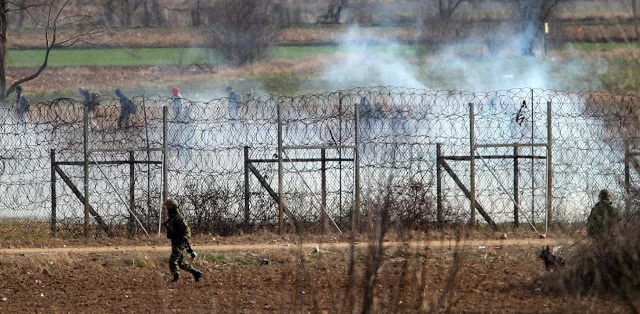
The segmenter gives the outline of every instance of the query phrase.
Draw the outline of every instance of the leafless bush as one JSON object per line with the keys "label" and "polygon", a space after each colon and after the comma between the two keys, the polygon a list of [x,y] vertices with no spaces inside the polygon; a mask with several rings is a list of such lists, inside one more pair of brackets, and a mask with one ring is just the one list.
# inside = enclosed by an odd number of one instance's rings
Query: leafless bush
{"label": "leafless bush", "polygon": [[205,13],[210,21],[205,33],[208,46],[224,56],[231,65],[240,66],[264,59],[275,44],[278,33],[277,25],[274,19],[277,15],[272,1],[250,0],[221,0]]}
{"label": "leafless bush", "polygon": [[586,105],[584,109],[584,115],[600,118],[603,120],[607,128],[612,131],[623,136],[624,138],[631,139],[637,138],[640,133],[640,116],[636,105],[638,102],[638,94],[633,92],[618,93],[598,92],[585,93],[585,101]]}
{"label": "leafless bush", "polygon": [[[435,226],[438,221],[437,205],[436,200],[433,194],[433,187],[430,183],[426,183],[414,180],[402,184],[392,186],[389,191],[388,199],[371,197],[364,200],[364,215],[369,216],[373,215],[377,219],[384,219],[388,226],[393,228],[400,232],[408,230],[426,230]],[[442,217],[444,221],[460,220],[453,216],[451,208],[444,204],[442,211]],[[383,215],[383,217],[377,217],[377,215]]]}
{"label": "leafless bush", "polygon": [[412,180],[403,186],[396,188],[390,203],[390,212],[392,215],[392,219],[398,227],[416,230],[423,230],[427,228],[429,224],[435,222],[437,214],[436,202],[430,191],[431,186],[422,182]]}
{"label": "leafless bush", "polygon": [[638,313],[640,309],[634,307],[632,300],[640,296],[640,232],[638,228],[640,221],[637,217],[633,217],[603,240],[596,240],[586,239],[580,242],[575,251],[567,255],[565,259],[567,267],[556,272],[550,273],[543,277],[543,281],[550,292],[574,294],[586,296],[594,296],[619,297],[628,301],[627,304],[632,308],[633,312]]}
{"label": "leafless bush", "polygon": [[231,204],[232,188],[223,187],[216,184],[215,179],[209,179],[203,184],[187,184],[185,190],[190,191],[181,196],[176,197],[181,205],[185,217],[190,223],[191,230],[198,233],[214,233],[223,236],[227,236],[235,234],[238,230],[237,219],[233,218],[233,213],[228,204]]}
{"label": "leafless bush", "polygon": [[454,13],[461,1],[457,0],[451,0],[449,1],[441,1],[437,3],[427,2],[419,9],[417,26],[419,29],[418,41],[427,45],[436,47],[456,40],[464,39],[468,34],[468,30],[471,24],[464,20],[464,17],[460,14]]}

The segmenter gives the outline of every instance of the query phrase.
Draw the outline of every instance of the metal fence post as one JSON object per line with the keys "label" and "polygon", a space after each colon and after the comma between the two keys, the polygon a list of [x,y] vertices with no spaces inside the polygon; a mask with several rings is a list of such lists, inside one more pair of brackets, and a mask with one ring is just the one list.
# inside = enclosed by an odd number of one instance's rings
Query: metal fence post
{"label": "metal fence post", "polygon": [[90,220],[89,213],[90,215],[89,208],[89,159],[88,144],[89,122],[89,116],[88,107],[84,105],[83,112],[83,142],[84,164],[84,195],[85,193],[84,202],[84,236],[89,238],[89,224]]}
{"label": "metal fence post", "polygon": [[129,205],[130,209],[129,224],[129,237],[132,238],[135,236],[137,227],[136,223],[135,210],[134,211],[135,205],[135,160],[134,151],[129,151],[129,173],[130,177],[129,188]]}
{"label": "metal fence post", "polygon": [[514,214],[514,227],[517,228],[519,227],[519,211],[520,207],[519,192],[520,191],[519,186],[519,145],[515,144],[513,148],[514,157],[513,164],[513,175],[514,173],[513,182],[513,192]]}
{"label": "metal fence post", "polygon": [[436,212],[438,227],[441,230],[444,226],[443,212],[442,195],[442,160],[441,143],[437,143],[436,146],[436,206]]}
{"label": "metal fence post", "polygon": [[360,162],[360,119],[360,115],[359,108],[358,104],[354,104],[355,110],[355,121],[354,125],[355,129],[355,139],[354,158],[355,186],[355,202],[352,213],[352,227],[354,234],[358,233],[359,229],[360,219],[361,197],[361,193]]}
{"label": "metal fence post", "polygon": [[326,234],[327,230],[327,214],[326,210],[327,200],[327,190],[326,169],[327,171],[326,162],[326,149],[322,147],[321,152],[321,169],[320,167],[321,175],[321,230],[322,234]]}
{"label": "metal fence post", "polygon": [[476,184],[475,161],[475,153],[476,149],[475,136],[475,115],[473,103],[469,103],[470,135],[469,134],[470,142],[470,202],[471,212],[470,225],[472,228],[476,226]]}
{"label": "metal fence post", "polygon": [[[162,205],[168,198],[168,152],[168,143],[167,139],[168,129],[167,131],[168,123],[168,107],[165,103],[162,108],[162,172],[162,183],[163,187],[162,196]],[[158,220],[158,234],[162,233],[161,232],[162,226],[162,220],[163,210],[161,204],[161,209],[159,209]]]}
{"label": "metal fence post", "polygon": [[277,148],[278,170],[278,205],[279,209],[278,226],[279,233],[282,234],[284,233],[284,228],[283,224],[284,216],[284,207],[283,184],[283,156],[282,119],[282,102],[278,100],[277,107]]}
{"label": "metal fence post", "polygon": [[52,236],[55,237],[57,228],[57,204],[56,193],[57,195],[56,186],[56,177],[55,172],[56,174],[55,168],[56,164],[55,153],[55,149],[50,149],[51,171],[51,225],[50,227]]}
{"label": "metal fence post", "polygon": [[249,168],[249,146],[244,146],[244,217],[245,231],[249,231],[250,216],[249,201],[250,203]]}
{"label": "metal fence post", "polygon": [[624,142],[625,155],[624,162],[624,178],[625,188],[625,208],[624,217],[630,217],[631,205],[631,180],[630,163],[631,159],[636,157],[631,155],[630,148],[630,144],[628,139],[625,139]]}
{"label": "metal fence post", "polygon": [[550,100],[547,103],[547,162],[546,168],[547,172],[547,226],[552,222],[554,213],[553,212],[553,169],[552,165],[553,161],[553,148],[552,115],[552,105]]}

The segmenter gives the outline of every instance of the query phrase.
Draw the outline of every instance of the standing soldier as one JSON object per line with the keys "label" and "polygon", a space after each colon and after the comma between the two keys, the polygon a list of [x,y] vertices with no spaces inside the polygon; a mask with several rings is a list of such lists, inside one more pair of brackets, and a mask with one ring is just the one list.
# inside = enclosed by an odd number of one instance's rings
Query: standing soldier
{"label": "standing soldier", "polygon": [[171,240],[171,244],[172,248],[169,260],[169,268],[173,278],[170,282],[175,282],[179,281],[179,268],[190,272],[193,276],[195,281],[199,281],[203,274],[203,273],[192,267],[190,263],[184,260],[184,256],[183,253],[190,245],[189,241],[191,233],[188,225],[182,214],[179,210],[179,206],[177,201],[173,199],[169,199],[165,201],[164,206],[166,208],[168,219],[164,224],[166,228],[167,238]]}
{"label": "standing soldier", "polygon": [[601,240],[609,237],[614,230],[619,220],[619,211],[612,203],[612,197],[611,192],[607,189],[602,189],[599,194],[599,200],[592,209],[587,221],[587,229],[588,235],[597,240]]}

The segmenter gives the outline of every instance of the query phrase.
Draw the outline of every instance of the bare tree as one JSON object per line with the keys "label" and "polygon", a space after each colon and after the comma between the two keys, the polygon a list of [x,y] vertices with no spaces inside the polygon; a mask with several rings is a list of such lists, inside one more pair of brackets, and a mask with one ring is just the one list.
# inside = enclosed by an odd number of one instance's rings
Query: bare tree
{"label": "bare tree", "polygon": [[441,19],[446,20],[451,20],[453,14],[460,4],[466,1],[467,0],[438,0],[438,14]]}
{"label": "bare tree", "polygon": [[108,25],[111,26],[122,25],[123,23],[123,19],[121,19],[118,15],[117,11],[118,7],[117,5],[117,1],[113,0],[108,0],[102,4],[105,19]]}
{"label": "bare tree", "polygon": [[317,23],[330,23],[339,24],[342,10],[348,5],[348,0],[331,0],[329,4],[327,9],[327,13],[320,15],[317,19]]}
{"label": "bare tree", "polygon": [[[24,24],[25,16],[25,10],[23,9],[19,9],[18,16],[17,26],[20,28],[22,28]],[[20,0],[19,3],[19,8],[23,8],[27,6],[27,0]]]}
{"label": "bare tree", "polygon": [[202,21],[201,18],[201,9],[202,9],[201,5],[200,0],[195,0],[195,3],[194,3],[190,13],[191,13],[192,21],[192,26],[197,27],[201,26]]}
{"label": "bare tree", "polygon": [[533,49],[535,41],[542,32],[544,23],[554,10],[559,1],[560,0],[513,0],[516,2],[519,16],[520,46],[520,53],[524,56],[533,56]]}
{"label": "bare tree", "polygon": [[419,39],[424,43],[432,45],[438,45],[448,40],[457,38],[463,34],[469,25],[463,21],[457,21],[454,14],[461,4],[469,0],[438,0],[437,3],[430,1],[424,1],[421,7],[421,11],[418,15],[418,27],[420,31]]}
{"label": "bare tree", "polygon": [[[134,25],[133,14],[142,6],[144,11],[143,22],[147,26],[159,21],[153,14],[159,14],[159,6],[156,1],[150,5],[147,0],[107,0],[102,4],[106,20],[109,25],[114,26],[118,25],[118,23],[122,26],[130,26]],[[155,8],[155,12],[153,8]]]}
{"label": "bare tree", "polygon": [[164,20],[161,11],[161,7],[158,0],[143,0],[143,7],[144,11],[143,26],[158,26],[164,24]]}
{"label": "bare tree", "polygon": [[[94,14],[71,14],[64,10],[70,6],[71,0],[59,1],[51,0],[25,5],[23,1],[0,0],[0,104],[4,104],[7,96],[13,92],[18,85],[37,78],[47,67],[51,51],[56,48],[71,46],[79,42],[90,43],[94,42],[103,32],[100,19]],[[6,55],[7,49],[7,29],[9,13],[24,10],[26,16],[36,28],[44,29],[45,55],[41,64],[35,72],[27,76],[18,79],[7,87]]]}
{"label": "bare tree", "polygon": [[279,31],[275,19],[275,7],[271,0],[219,0],[207,13],[210,22],[205,32],[208,47],[223,55],[234,66],[244,65],[265,58],[270,50],[275,44]]}

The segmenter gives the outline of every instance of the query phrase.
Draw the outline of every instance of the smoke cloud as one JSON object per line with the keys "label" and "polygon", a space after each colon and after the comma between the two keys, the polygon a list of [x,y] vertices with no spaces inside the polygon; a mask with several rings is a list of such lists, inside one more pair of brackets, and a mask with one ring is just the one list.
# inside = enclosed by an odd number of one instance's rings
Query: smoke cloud
{"label": "smoke cloud", "polygon": [[[474,39],[441,48],[436,52],[421,57],[418,47],[389,40],[370,41],[371,35],[365,33],[359,26],[355,25],[342,35],[337,53],[337,62],[326,68],[322,74],[323,86],[330,90],[346,89],[355,87],[384,86],[439,90],[454,90],[479,92],[505,90],[516,88],[552,89],[568,91],[597,89],[602,86],[592,72],[587,70],[592,62],[585,59],[560,57],[545,54],[541,47],[534,50],[535,56],[521,56],[519,52],[520,38],[516,35],[501,40],[500,51],[495,55],[489,55],[488,49],[482,40]],[[599,62],[598,72],[606,71],[606,65]]]}

